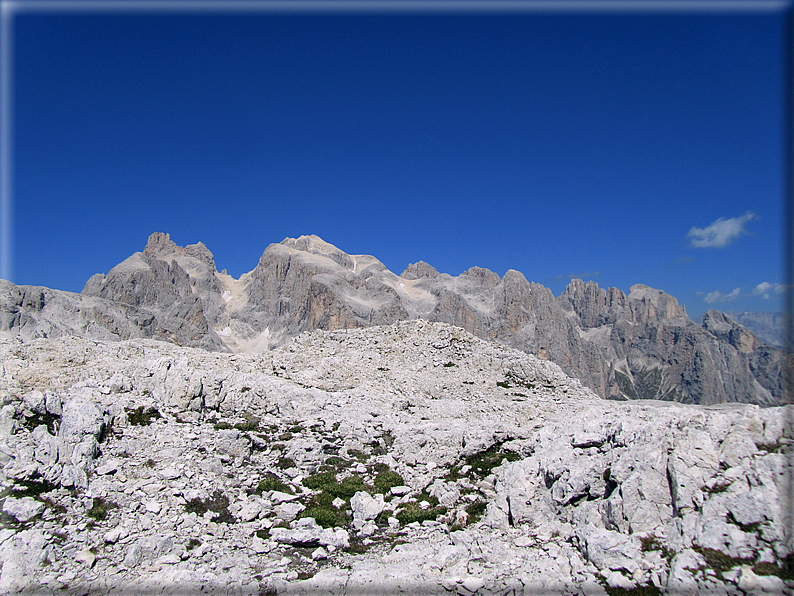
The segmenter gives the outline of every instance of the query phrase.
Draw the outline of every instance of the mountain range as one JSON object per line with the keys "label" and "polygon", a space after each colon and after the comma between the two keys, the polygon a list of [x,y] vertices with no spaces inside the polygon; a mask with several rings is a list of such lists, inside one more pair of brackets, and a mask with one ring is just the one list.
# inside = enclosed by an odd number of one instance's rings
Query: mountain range
{"label": "mountain range", "polygon": [[278,347],[305,331],[361,328],[419,319],[456,325],[477,336],[553,361],[602,397],[617,400],[649,399],[701,404],[739,402],[770,406],[784,403],[784,373],[788,356],[727,315],[709,310],[698,323],[688,318],[684,307],[665,292],[637,283],[627,294],[616,288],[600,289],[596,283],[573,279],[560,297],[513,269],[503,275],[475,266],[453,278],[420,260],[397,275],[372,255],[350,255],[314,235],[289,238],[267,247],[255,268],[237,279],[217,269],[212,254],[202,242],[180,248],[164,233],[151,234],[143,252],[137,252],[104,274],[92,275],[80,294],[33,286],[18,286],[0,279],[0,334],[28,338],[76,335],[96,339],[156,338],[180,345],[221,352],[254,353]]}

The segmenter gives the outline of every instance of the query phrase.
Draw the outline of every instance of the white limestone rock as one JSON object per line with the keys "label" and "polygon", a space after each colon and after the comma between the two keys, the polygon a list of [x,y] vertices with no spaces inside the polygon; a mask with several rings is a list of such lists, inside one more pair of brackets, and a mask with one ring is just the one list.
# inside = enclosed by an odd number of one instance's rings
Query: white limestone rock
{"label": "white limestone rock", "polygon": [[383,511],[385,505],[383,495],[378,494],[374,497],[363,491],[359,491],[354,494],[350,501],[351,508],[353,512],[354,525],[358,526],[362,526],[363,522],[374,519]]}
{"label": "white limestone rock", "polygon": [[41,502],[29,497],[25,497],[17,499],[9,496],[5,498],[3,505],[3,511],[21,522],[26,522],[44,511],[45,505]]}

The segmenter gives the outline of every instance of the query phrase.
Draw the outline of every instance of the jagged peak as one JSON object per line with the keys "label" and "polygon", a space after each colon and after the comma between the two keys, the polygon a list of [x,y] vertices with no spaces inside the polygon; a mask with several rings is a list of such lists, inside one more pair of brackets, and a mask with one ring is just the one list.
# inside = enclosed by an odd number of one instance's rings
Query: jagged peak
{"label": "jagged peak", "polygon": [[202,241],[182,247],[173,242],[168,233],[156,232],[150,235],[146,247],[142,253],[147,257],[163,260],[168,260],[172,257],[176,257],[185,256],[190,257],[208,265],[215,271],[214,256]]}
{"label": "jagged peak", "polygon": [[307,252],[326,255],[337,253],[347,254],[332,244],[325,241],[317,235],[302,235],[297,238],[286,237],[280,244],[293,248]]}
{"label": "jagged peak", "polygon": [[432,266],[425,262],[420,260],[421,261],[411,264],[401,273],[400,277],[404,279],[411,280],[426,278],[431,279],[439,277],[440,273]]}
{"label": "jagged peak", "polygon": [[145,248],[144,249],[143,254],[150,257],[157,257],[162,254],[168,254],[177,251],[180,247],[171,240],[169,233],[155,232],[150,235]]}
{"label": "jagged peak", "polygon": [[475,266],[474,265],[460,275],[477,280],[481,284],[487,287],[493,287],[499,284],[501,280],[500,276],[496,273],[486,268]]}

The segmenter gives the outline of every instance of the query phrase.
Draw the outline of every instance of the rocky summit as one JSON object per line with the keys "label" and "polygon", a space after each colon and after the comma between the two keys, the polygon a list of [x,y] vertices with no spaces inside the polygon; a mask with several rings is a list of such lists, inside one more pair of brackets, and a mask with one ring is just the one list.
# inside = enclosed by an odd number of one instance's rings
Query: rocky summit
{"label": "rocky summit", "polygon": [[[745,404],[686,405],[667,400],[606,401],[553,362],[473,335],[460,327],[424,319],[325,331],[309,330],[273,349],[238,353],[175,345],[175,336],[210,348],[218,338],[241,345],[249,331],[233,313],[251,312],[248,322],[282,313],[284,326],[271,328],[275,338],[291,326],[323,315],[341,322],[366,313],[363,300],[349,298],[359,311],[331,308],[339,278],[367,299],[373,313],[395,312],[409,304],[436,306],[422,282],[435,274],[425,265],[414,266],[401,282],[413,293],[414,303],[381,292],[374,262],[347,262],[338,252],[339,268],[374,267],[375,281],[353,271],[344,276],[316,273],[313,279],[296,275],[294,297],[304,282],[312,295],[327,297],[327,311],[280,293],[252,305],[243,289],[258,286],[263,293],[274,270],[284,279],[293,274],[265,266],[230,286],[217,287],[222,302],[204,301],[203,293],[225,278],[202,275],[214,267],[205,249],[187,247],[168,263],[156,255],[174,249],[163,243],[92,282],[67,322],[47,319],[47,305],[68,310],[55,294],[43,305],[36,324],[51,336],[0,338],[0,463],[2,464],[2,529],[0,529],[0,592],[30,594],[780,594],[793,589],[790,453],[792,408]],[[644,311],[628,299],[637,317],[680,316],[674,303],[647,288]],[[173,279],[173,293],[166,297],[124,279]],[[483,271],[462,280],[474,287],[506,283]],[[77,338],[71,331],[95,323],[106,338]],[[230,335],[202,331],[207,321],[227,318]],[[270,251],[306,259],[307,252],[288,243]],[[104,297],[126,292],[125,307]],[[576,286],[567,298],[577,313]]]}
{"label": "rocky summit", "polygon": [[731,318],[711,310],[698,322],[691,321],[674,297],[642,284],[632,286],[628,295],[616,288],[600,289],[597,284],[576,279],[556,299],[548,288],[528,281],[519,271],[510,270],[503,276],[475,266],[454,278],[423,262],[412,264],[398,277],[373,256],[350,255],[313,235],[269,245],[253,270],[237,279],[217,270],[212,254],[202,242],[180,248],[166,234],[154,233],[143,251],[136,253],[106,273],[93,275],[79,294],[0,281],[0,336],[25,338],[75,336],[105,340],[144,338],[162,339],[178,345],[237,353],[259,353],[283,345],[304,331],[364,328],[417,319],[453,324],[481,337],[554,362],[601,397],[616,400],[647,399],[706,405],[733,402],[773,406],[785,402],[784,371],[792,359]]}

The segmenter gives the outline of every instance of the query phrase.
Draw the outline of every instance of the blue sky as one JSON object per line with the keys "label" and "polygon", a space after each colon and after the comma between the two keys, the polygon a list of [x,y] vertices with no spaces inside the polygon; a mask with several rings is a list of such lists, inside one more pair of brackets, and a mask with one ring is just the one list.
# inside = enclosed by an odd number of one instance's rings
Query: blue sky
{"label": "blue sky", "polygon": [[145,245],[149,233],[165,231],[181,246],[202,240],[215,255],[216,264],[236,277],[254,268],[266,246],[286,238],[315,233],[350,254],[373,254],[396,274],[420,259],[453,276],[477,264],[501,274],[512,268],[559,294],[572,276],[623,289],[640,282],[673,294],[694,317],[711,308],[729,310],[781,310],[782,258],[782,12],[660,12],[626,11],[475,13],[341,12],[277,14],[270,12],[20,12],[15,15],[13,44],[14,154],[13,282],[77,291],[93,273],[104,272]]}

